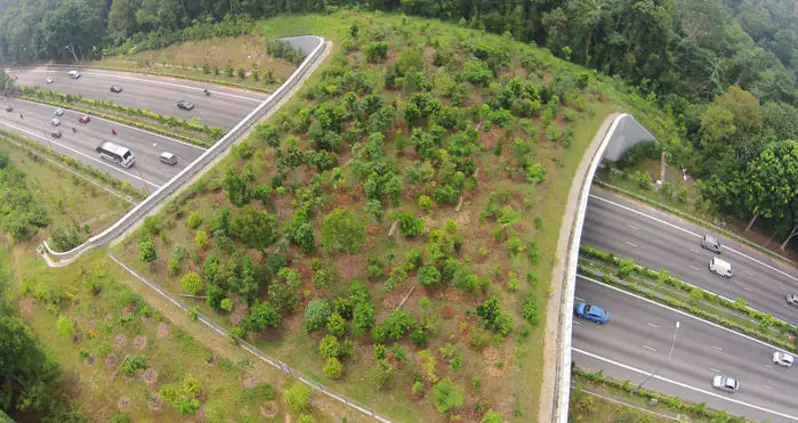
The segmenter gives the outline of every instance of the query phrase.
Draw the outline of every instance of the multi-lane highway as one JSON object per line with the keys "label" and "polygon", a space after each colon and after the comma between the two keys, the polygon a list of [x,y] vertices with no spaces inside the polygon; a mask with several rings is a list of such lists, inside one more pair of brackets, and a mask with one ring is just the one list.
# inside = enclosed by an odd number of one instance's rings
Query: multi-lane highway
{"label": "multi-lane highway", "polygon": [[[204,124],[230,129],[245,117],[261,102],[267,98],[264,94],[215,86],[189,81],[148,75],[79,68],[82,76],[78,79],[71,79],[67,73],[68,69],[63,67],[7,68],[7,73],[17,76],[17,85],[28,86],[36,86],[69,94],[75,94],[98,100],[110,100],[117,104],[142,109],[148,108],[155,113],[189,120],[194,117],[199,117]],[[181,110],[175,104],[180,100],[188,100],[197,106],[191,111]],[[111,85],[119,85],[124,90],[117,94],[110,91]],[[202,90],[207,87],[212,95],[206,96]],[[48,76],[54,78],[51,84],[45,83]]]}
{"label": "multi-lane highway", "polygon": [[582,239],[583,244],[614,253],[620,257],[630,258],[639,264],[654,269],[666,269],[675,277],[731,299],[742,297],[751,307],[792,323],[798,323],[798,310],[787,305],[785,298],[786,292],[798,292],[798,272],[755,250],[726,239],[720,239],[723,245],[722,258],[733,264],[735,275],[729,280],[708,272],[708,263],[713,254],[700,248],[700,238],[707,230],[696,225],[649,208],[642,208],[633,202],[599,190],[594,190],[588,205]]}
{"label": "multi-lane highway", "polygon": [[[798,404],[795,400],[796,369],[787,369],[772,364],[773,349],[765,344],[630,294],[578,277],[575,295],[577,301],[582,300],[608,307],[611,313],[611,321],[605,325],[599,325],[575,318],[573,333],[573,357],[578,366],[594,371],[603,369],[604,373],[621,380],[628,380],[635,385],[645,381],[644,387],[696,403],[705,402],[708,406],[751,418],[776,422],[798,421]],[[718,374],[734,377],[740,382],[740,390],[733,394],[715,390],[711,384],[711,379]],[[676,333],[676,321],[681,323]]]}
{"label": "multi-lane highway", "polygon": [[[146,183],[149,190],[156,189],[165,183],[204,152],[202,148],[162,136],[93,117],[88,124],[82,124],[77,121],[83,115],[66,109],[65,115],[57,118],[63,123],[57,127],[62,133],[62,137],[57,139],[51,136],[52,130],[57,128],[50,124],[56,107],[15,99],[7,99],[2,102],[0,112],[0,128],[16,133],[53,149],[123,180],[127,180],[136,186],[142,187]],[[115,164],[101,159],[95,149],[105,139],[129,148],[135,157],[136,163],[130,169],[125,169]],[[159,155],[165,150],[178,156],[178,163],[172,166],[159,162]],[[11,105],[14,109],[11,113],[4,110],[7,105]],[[112,134],[112,129],[117,130],[117,135]]]}

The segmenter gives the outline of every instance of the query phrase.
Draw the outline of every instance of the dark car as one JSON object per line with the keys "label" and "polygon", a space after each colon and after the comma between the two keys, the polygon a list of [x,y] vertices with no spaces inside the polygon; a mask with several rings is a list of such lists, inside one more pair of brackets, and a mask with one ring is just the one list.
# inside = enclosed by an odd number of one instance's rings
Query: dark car
{"label": "dark car", "polygon": [[184,100],[180,100],[177,104],[177,107],[183,110],[192,110],[196,107],[194,104],[188,101]]}
{"label": "dark car", "polygon": [[62,132],[59,130],[54,130],[51,132],[51,136],[54,138],[58,139],[62,137]]}
{"label": "dark car", "polygon": [[701,240],[701,247],[714,253],[721,254],[721,245],[716,237],[710,234],[705,234]]}
{"label": "dark car", "polygon": [[8,112],[12,112],[14,110],[13,107],[14,106],[8,105],[5,107],[5,111]]}
{"label": "dark car", "polygon": [[113,85],[110,87],[110,91],[113,93],[121,93],[123,90],[121,86],[117,85]]}

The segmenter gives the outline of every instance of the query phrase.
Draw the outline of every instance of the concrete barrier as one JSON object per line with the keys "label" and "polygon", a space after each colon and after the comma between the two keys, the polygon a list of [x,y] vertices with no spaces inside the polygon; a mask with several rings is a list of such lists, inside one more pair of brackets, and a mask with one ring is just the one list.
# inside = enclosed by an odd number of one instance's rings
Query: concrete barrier
{"label": "concrete barrier", "polygon": [[294,39],[301,39],[302,45],[307,46],[308,39],[315,38],[318,44],[285,82],[273,93],[232,129],[225,136],[193,162],[150,196],[140,203],[114,224],[99,234],[91,237],[87,241],[71,250],[64,252],[54,251],[45,240],[42,244],[46,253],[56,260],[55,264],[63,265],[79,257],[91,249],[105,245],[126,233],[129,229],[137,224],[147,215],[155,210],[167,199],[209,166],[245,133],[256,122],[293,90],[320,57],[325,48],[325,41],[322,37],[310,36],[290,37]]}
{"label": "concrete barrier", "polygon": [[[573,307],[579,249],[588,200],[593,178],[599,165],[603,159],[610,142],[627,119],[634,120],[629,114],[621,114],[615,116],[608,128],[601,138],[598,146],[592,145],[586,154],[590,154],[592,148],[593,153],[586,171],[581,164],[577,172],[584,172],[578,187],[578,193],[576,199],[576,209],[573,213],[573,218],[570,222],[570,232],[568,236],[567,254],[564,261],[565,265],[565,273],[560,298],[557,339],[558,343],[553,410],[551,414],[551,421],[558,423],[568,423],[568,418],[571,378]],[[571,193],[574,193],[575,186],[571,186]],[[568,225],[569,222],[563,222],[563,226]],[[569,197],[569,202],[575,200]],[[563,236],[562,229],[559,236]],[[606,124],[601,127],[606,128]],[[574,177],[579,178],[578,174]]]}

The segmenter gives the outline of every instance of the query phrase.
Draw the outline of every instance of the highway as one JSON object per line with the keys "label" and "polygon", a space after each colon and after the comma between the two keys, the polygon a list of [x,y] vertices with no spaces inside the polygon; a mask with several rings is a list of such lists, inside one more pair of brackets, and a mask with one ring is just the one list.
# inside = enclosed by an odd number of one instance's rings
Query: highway
{"label": "highway", "polygon": [[[795,400],[795,390],[798,386],[795,368],[787,369],[772,364],[772,355],[774,349],[762,343],[652,302],[588,280],[578,276],[574,298],[606,307],[612,316],[605,326],[575,318],[573,330],[573,359],[579,366],[592,371],[603,370],[605,374],[620,380],[628,380],[635,385],[645,381],[644,387],[696,403],[704,402],[710,407],[759,420],[767,419],[772,422],[798,422],[798,404]],[[739,379],[740,390],[733,394],[715,390],[710,381],[717,374],[723,374]],[[677,320],[680,326],[673,345]],[[669,360],[670,345],[673,349]]]}
{"label": "highway", "polygon": [[[17,76],[17,84],[23,86],[37,86],[44,89],[50,89],[69,94],[76,94],[88,98],[100,100],[110,100],[117,104],[142,109],[148,108],[155,113],[189,120],[194,117],[199,117],[204,124],[231,129],[265,99],[266,95],[259,93],[216,86],[185,80],[139,74],[90,69],[80,69],[81,77],[75,81],[67,75],[68,68],[63,67],[9,68],[7,73]],[[196,104],[195,110],[187,111],[179,109],[175,104],[180,100],[186,100]],[[110,92],[110,87],[115,84],[123,88],[123,92],[118,94]],[[211,92],[211,96],[206,96],[203,91],[207,86]],[[55,81],[48,85],[45,80],[48,75]]]}
{"label": "highway", "polygon": [[[49,135],[54,128],[50,123],[56,107],[15,99],[3,100],[0,112],[0,128],[13,132],[52,148],[56,151],[72,157],[122,180],[129,180],[134,186],[143,187],[146,181],[149,190],[157,189],[202,154],[205,150],[199,147],[156,134],[93,117],[90,123],[81,125],[78,121],[82,114],[66,110],[65,114],[58,118],[63,123],[58,127],[64,135],[58,140]],[[95,149],[105,139],[129,148],[135,156],[136,162],[131,168],[125,169],[113,163],[101,159]],[[162,151],[168,151],[178,156],[178,164],[171,166],[160,162],[158,158]],[[15,109],[10,113],[5,111],[6,105],[10,105]],[[118,132],[115,137],[111,132],[112,128]],[[78,133],[72,132],[74,127]]]}
{"label": "highway", "polygon": [[655,269],[665,268],[672,275],[686,282],[731,299],[743,298],[749,306],[791,323],[798,324],[798,309],[787,305],[785,298],[786,292],[798,292],[798,271],[782,264],[755,250],[724,238],[719,238],[723,246],[722,258],[732,263],[735,275],[729,280],[709,272],[708,263],[713,254],[700,247],[700,238],[707,230],[699,226],[601,190],[593,189],[589,202],[582,237],[583,244],[613,253],[620,257],[630,258],[640,265]]}

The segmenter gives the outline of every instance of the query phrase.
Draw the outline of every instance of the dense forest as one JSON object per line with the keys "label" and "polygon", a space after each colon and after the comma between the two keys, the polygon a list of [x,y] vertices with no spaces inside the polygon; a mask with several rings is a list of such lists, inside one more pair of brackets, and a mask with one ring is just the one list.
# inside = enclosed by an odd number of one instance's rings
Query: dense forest
{"label": "dense forest", "polygon": [[[743,220],[759,216],[758,225],[783,240],[798,223],[798,203],[792,190],[783,186],[789,178],[771,176],[755,193],[751,190],[758,185],[744,183],[755,170],[748,168],[774,143],[798,137],[798,16],[794,0],[285,0],[3,0],[0,4],[0,61],[7,63],[47,60],[71,61],[99,57],[103,51],[125,52],[162,46],[178,40],[235,34],[251,30],[253,20],[282,13],[328,12],[343,7],[368,8],[452,21],[467,27],[480,28],[548,48],[558,56],[617,77],[673,114],[682,129],[669,143],[672,161],[705,181],[700,193],[709,205]],[[782,194],[765,200],[757,196],[760,192]],[[767,184],[782,182],[778,187]]]}

